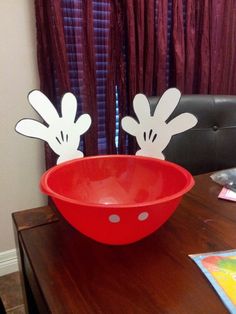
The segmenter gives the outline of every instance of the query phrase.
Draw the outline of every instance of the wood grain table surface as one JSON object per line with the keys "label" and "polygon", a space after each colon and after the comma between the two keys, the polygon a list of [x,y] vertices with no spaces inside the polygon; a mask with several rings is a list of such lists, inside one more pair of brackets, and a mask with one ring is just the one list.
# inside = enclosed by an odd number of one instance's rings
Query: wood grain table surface
{"label": "wood grain table surface", "polygon": [[84,236],[74,229],[49,206],[13,213],[13,219],[15,226],[21,264],[21,269],[30,313],[30,299],[34,300],[39,313],[90,313],[115,314],[164,313],[192,314],[196,313],[213,314],[229,313],[209,282],[188,255],[198,253],[236,249],[236,203],[217,199],[221,188],[209,178],[209,173],[195,177],[196,184],[192,190],[185,195],[175,213],[161,228],[151,235],[137,243],[121,246],[111,246],[98,243]]}

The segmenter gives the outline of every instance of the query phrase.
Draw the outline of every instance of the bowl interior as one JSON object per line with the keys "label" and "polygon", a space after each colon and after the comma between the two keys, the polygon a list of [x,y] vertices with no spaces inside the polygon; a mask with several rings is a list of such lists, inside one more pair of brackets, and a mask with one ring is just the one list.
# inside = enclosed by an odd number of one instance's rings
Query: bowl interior
{"label": "bowl interior", "polygon": [[184,194],[190,185],[191,175],[184,169],[172,163],[153,158],[121,155],[104,156],[88,157],[67,162],[53,168],[49,170],[44,178],[43,186],[43,190],[50,195],[56,197],[62,197],[79,203],[103,205],[127,205],[142,204],[148,202],[154,202],[163,198],[173,197],[176,194]]}

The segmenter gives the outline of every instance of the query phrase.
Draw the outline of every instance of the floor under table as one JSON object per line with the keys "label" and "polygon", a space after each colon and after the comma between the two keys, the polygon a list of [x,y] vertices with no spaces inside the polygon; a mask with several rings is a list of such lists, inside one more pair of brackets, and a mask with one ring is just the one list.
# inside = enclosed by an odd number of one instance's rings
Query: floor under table
{"label": "floor under table", "polygon": [[5,308],[6,313],[17,314],[25,314],[25,309],[24,309],[22,293],[22,288],[20,283],[20,279],[19,272],[16,272],[6,275],[0,277],[0,296],[3,304]]}

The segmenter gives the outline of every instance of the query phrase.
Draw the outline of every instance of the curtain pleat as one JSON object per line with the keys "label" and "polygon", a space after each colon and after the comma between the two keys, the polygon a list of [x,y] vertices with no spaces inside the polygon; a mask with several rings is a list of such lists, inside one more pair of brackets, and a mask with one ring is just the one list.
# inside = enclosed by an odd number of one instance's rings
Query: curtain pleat
{"label": "curtain pleat", "polygon": [[196,88],[194,83],[195,81],[195,73],[197,65],[196,62],[196,38],[197,40],[196,28],[198,5],[198,0],[190,0],[186,2],[186,26],[185,35],[186,39],[185,54],[186,52],[187,56],[185,59],[186,64],[185,65],[185,71],[184,75],[185,87],[183,92],[187,94],[195,93],[196,92]]}
{"label": "curtain pleat", "polygon": [[199,11],[198,20],[198,34],[199,48],[198,73],[196,73],[198,86],[197,89],[198,93],[203,94],[208,94],[209,90],[211,71],[211,60],[210,51],[211,47],[210,40],[210,33],[209,28],[210,28],[211,6],[210,4],[211,0],[205,0],[200,2],[201,4]]}
{"label": "curtain pleat", "polygon": [[228,5],[218,0],[211,4],[210,9],[211,19],[210,17],[209,22],[210,49],[211,63],[209,87],[209,92],[216,94],[220,89],[221,79],[219,76],[222,72],[224,64],[223,57],[224,48],[223,47],[224,43],[224,39],[225,33],[222,16],[226,13],[224,13],[225,5]]}
{"label": "curtain pleat", "polygon": [[48,24],[47,20],[48,16],[43,0],[36,0],[35,3],[36,20],[37,36],[37,52],[38,68],[40,79],[40,89],[44,92],[50,97],[54,96],[53,92],[54,92],[53,66],[50,60],[51,48],[50,44],[51,42],[50,38],[49,33],[46,29]]}
{"label": "curtain pleat", "polygon": [[[135,4],[133,0],[131,0],[124,3],[126,3],[125,11],[126,15],[126,27],[127,51],[126,50],[127,56],[127,67],[128,65],[127,71],[128,81],[129,85],[127,87],[129,90],[129,97],[128,101],[131,105],[133,97],[136,94],[137,90],[137,72],[139,67],[137,55],[138,55],[137,40],[135,17]],[[139,2],[137,0],[136,5],[139,5]]]}
{"label": "curtain pleat", "polygon": [[[144,89],[144,60],[146,57],[146,55],[144,59],[144,53],[145,46],[144,40],[146,24],[146,19],[145,21],[144,16],[145,0],[136,0],[136,4],[134,1],[133,4],[134,20],[135,24],[136,44],[136,46],[137,64],[133,66],[138,70],[132,69],[132,71],[137,72],[136,79],[136,85],[139,92],[145,92]],[[134,92],[137,93],[137,90]]]}
{"label": "curtain pleat", "polygon": [[171,81],[171,85],[176,87],[180,89],[182,91],[184,91],[185,85],[185,78],[183,74],[185,73],[185,44],[184,31],[183,8],[183,1],[181,0],[173,0],[173,20],[172,43],[173,49],[172,53],[173,59],[173,67],[172,69],[173,73],[173,77]]}
{"label": "curtain pleat", "polygon": [[128,99],[127,76],[126,78],[127,70],[127,65],[125,44],[126,40],[125,33],[125,29],[126,29],[125,25],[124,3],[119,0],[114,0],[113,2],[114,8],[114,12],[117,13],[112,16],[116,20],[111,21],[116,25],[116,36],[115,34],[116,42],[117,59],[116,66],[117,74],[116,78],[117,82],[118,109],[118,153],[123,154],[128,153],[127,142],[127,133],[125,133],[121,127],[121,119],[129,113],[128,108],[130,107],[126,104],[128,103]]}
{"label": "curtain pleat", "polygon": [[166,77],[167,67],[168,46],[167,42],[168,42],[167,32],[168,34],[168,1],[157,1],[157,6],[155,24],[156,24],[155,31],[155,63],[156,67],[155,68],[154,73],[156,77],[156,94],[159,95],[165,91],[167,87],[167,75]]}
{"label": "curtain pleat", "polygon": [[[36,18],[37,40],[37,44],[38,66],[40,78],[40,88],[49,98],[59,111],[59,107],[58,94],[63,95],[65,92],[70,90],[70,85],[66,47],[64,37],[63,21],[61,11],[61,2],[57,0],[56,1],[44,0],[35,1]],[[49,168],[56,163],[56,156],[46,143],[45,145],[46,168]],[[57,80],[58,84],[58,92],[57,94],[55,86]]]}
{"label": "curtain pleat", "polygon": [[117,47],[116,38],[117,31],[116,16],[116,5],[111,5],[110,15],[109,20],[109,25],[110,25],[108,34],[107,39],[107,54],[108,56],[106,60],[107,65],[106,88],[105,111],[105,123],[107,146],[107,153],[112,154],[116,153],[115,137],[116,133],[116,73],[116,66],[117,54],[119,51],[119,47]]}
{"label": "curtain pleat", "polygon": [[82,35],[81,39],[82,51],[82,73],[81,73],[83,81],[83,103],[82,105],[83,111],[90,114],[92,118],[92,124],[90,130],[85,135],[85,149],[86,155],[98,155],[98,111],[97,107],[96,86],[96,73],[95,56],[94,37],[94,33],[93,8],[92,10],[93,0],[88,0],[83,2],[82,21]]}
{"label": "curtain pleat", "polygon": [[144,74],[143,73],[144,81],[144,91],[147,95],[151,95],[154,91],[154,66],[155,44],[154,36],[155,32],[155,0],[145,1],[144,20],[145,22],[146,20],[146,25],[144,35]]}

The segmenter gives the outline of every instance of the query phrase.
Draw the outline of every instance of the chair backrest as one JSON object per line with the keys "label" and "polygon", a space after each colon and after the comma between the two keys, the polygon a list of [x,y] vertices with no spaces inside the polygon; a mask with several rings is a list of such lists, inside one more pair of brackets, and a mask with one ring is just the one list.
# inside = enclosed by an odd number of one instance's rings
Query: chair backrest
{"label": "chair backrest", "polygon": [[[172,161],[183,166],[190,171],[194,175],[236,166],[236,96],[212,95],[183,95],[178,105],[175,110],[167,121],[184,112],[188,112],[193,114],[197,117],[198,121],[197,125],[193,128],[185,132],[173,136],[168,146],[163,152],[167,160]],[[151,108],[152,115],[158,102],[159,97],[148,97]]]}

